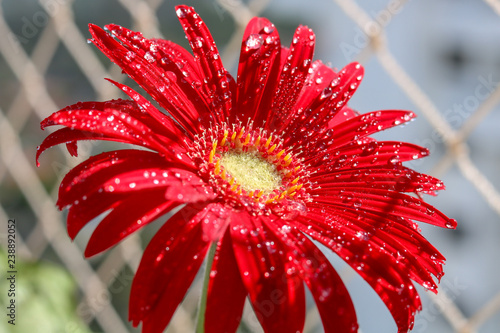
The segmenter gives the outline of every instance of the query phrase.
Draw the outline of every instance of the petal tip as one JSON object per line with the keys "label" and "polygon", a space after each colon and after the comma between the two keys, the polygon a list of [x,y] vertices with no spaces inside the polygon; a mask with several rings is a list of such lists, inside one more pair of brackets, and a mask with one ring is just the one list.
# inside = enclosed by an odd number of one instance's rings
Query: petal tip
{"label": "petal tip", "polygon": [[192,12],[194,12],[194,8],[186,5],[179,5],[175,7],[176,10],[176,14],[179,19],[183,19]]}
{"label": "petal tip", "polygon": [[92,31],[97,29],[101,29],[100,27],[92,23],[89,23],[88,25],[89,31]]}
{"label": "petal tip", "polygon": [[450,220],[449,218],[445,224],[445,226],[449,229],[457,229],[455,228],[459,225],[458,224],[456,219],[451,218]]}

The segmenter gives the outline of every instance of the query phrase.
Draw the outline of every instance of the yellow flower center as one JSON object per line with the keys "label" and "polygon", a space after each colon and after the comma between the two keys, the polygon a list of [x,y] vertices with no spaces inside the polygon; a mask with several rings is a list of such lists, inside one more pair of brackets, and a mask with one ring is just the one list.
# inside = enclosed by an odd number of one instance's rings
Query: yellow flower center
{"label": "yellow flower center", "polygon": [[308,180],[309,174],[302,164],[302,160],[296,157],[292,148],[284,146],[283,140],[274,133],[269,133],[262,129],[255,129],[250,122],[245,128],[240,125],[233,125],[231,129],[227,124],[206,129],[201,135],[197,136],[189,156],[200,166],[200,172],[217,191],[219,195],[249,206],[257,212],[261,213],[284,200],[288,201],[307,202],[312,200],[306,189],[312,185]]}
{"label": "yellow flower center", "polygon": [[243,189],[249,192],[258,190],[268,194],[282,185],[282,178],[275,165],[255,154],[250,152],[238,152],[230,151],[222,154],[220,161],[221,166],[230,174],[241,187]]}

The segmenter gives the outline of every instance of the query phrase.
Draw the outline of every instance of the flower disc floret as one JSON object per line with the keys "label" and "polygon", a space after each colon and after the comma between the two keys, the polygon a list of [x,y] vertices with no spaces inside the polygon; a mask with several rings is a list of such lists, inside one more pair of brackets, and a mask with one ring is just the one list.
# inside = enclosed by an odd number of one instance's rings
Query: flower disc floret
{"label": "flower disc floret", "polygon": [[261,128],[255,129],[251,124],[246,126],[237,125],[230,127],[225,124],[223,126],[203,131],[201,135],[197,136],[191,149],[191,156],[200,166],[200,175],[209,179],[218,192],[221,198],[230,199],[237,205],[245,204],[251,210],[262,213],[269,209],[284,200],[305,201],[312,200],[305,189],[312,185],[308,180],[308,174],[302,160],[296,157],[292,148],[284,147],[283,140],[275,133],[269,133]]}

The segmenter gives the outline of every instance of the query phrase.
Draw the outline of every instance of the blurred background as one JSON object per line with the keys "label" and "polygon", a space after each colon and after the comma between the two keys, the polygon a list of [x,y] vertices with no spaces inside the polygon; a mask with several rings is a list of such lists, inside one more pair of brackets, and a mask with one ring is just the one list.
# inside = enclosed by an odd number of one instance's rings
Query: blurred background
{"label": "blurred background", "polygon": [[[419,288],[425,308],[416,317],[414,332],[500,332],[500,148],[500,1],[496,0],[377,0],[356,2],[352,0],[232,0],[202,1],[184,1],[195,7],[210,28],[227,68],[235,74],[243,29],[253,15],[265,16],[275,23],[285,45],[289,44],[295,28],[300,24],[311,26],[317,35],[316,58],[339,69],[352,61],[360,61],[366,68],[366,78],[350,104],[361,113],[381,109],[411,109],[418,115],[417,120],[405,126],[379,134],[377,138],[412,142],[430,148],[431,156],[407,165],[444,180],[448,190],[426,200],[460,223],[455,232],[422,225],[423,233],[448,258],[438,296]],[[78,101],[120,98],[120,93],[103,78],[128,81],[94,46],[87,44],[89,22],[102,26],[111,22],[142,31],[146,37],[161,37],[188,46],[174,12],[177,1],[145,0],[0,0],[0,232],[2,277],[7,270],[7,220],[16,219],[17,271],[17,326],[10,326],[2,313],[0,332],[140,332],[128,323],[127,310],[130,285],[144,247],[165,218],[158,221],[104,254],[88,260],[83,259],[83,249],[96,221],[71,242],[65,230],[65,212],[58,211],[55,206],[58,184],[68,170],[91,155],[114,146],[102,143],[79,144],[80,156],[74,159],[57,147],[42,155],[40,169],[35,166],[35,149],[47,134],[40,130],[39,122],[58,109]],[[354,301],[362,332],[396,332],[396,326],[382,302],[366,283],[334,256],[330,259],[343,277]],[[198,277],[166,332],[193,332],[201,281]],[[260,328],[247,303],[240,332],[259,332]],[[321,332],[322,328],[317,311],[311,302],[305,332]],[[7,303],[8,280],[0,280],[0,301],[4,310]]]}

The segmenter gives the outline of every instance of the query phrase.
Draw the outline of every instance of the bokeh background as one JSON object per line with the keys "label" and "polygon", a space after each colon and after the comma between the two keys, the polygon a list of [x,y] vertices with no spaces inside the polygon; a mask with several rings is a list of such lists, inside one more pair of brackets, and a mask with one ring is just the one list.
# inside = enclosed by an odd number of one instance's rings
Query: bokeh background
{"label": "bokeh background", "polygon": [[[500,148],[500,1],[496,0],[375,0],[369,1],[339,0],[232,0],[183,2],[195,7],[210,28],[227,68],[235,73],[242,33],[247,21],[254,15],[266,16],[275,23],[285,45],[290,43],[295,28],[300,24],[313,28],[317,37],[316,57],[338,69],[353,61],[360,61],[366,68],[365,79],[350,105],[361,112],[383,109],[409,109],[415,111],[419,118],[408,125],[382,133],[376,138],[407,141],[425,146],[431,150],[431,157],[409,163],[411,167],[444,180],[447,190],[427,200],[460,223],[455,231],[422,226],[424,234],[448,258],[438,296],[420,289],[425,309],[416,316],[414,332],[500,332]],[[103,143],[80,144],[80,156],[74,159],[60,149],[53,149],[42,155],[40,168],[35,167],[35,148],[47,134],[38,129],[40,120],[66,105],[85,100],[102,100],[119,97],[120,93],[103,78],[108,77],[136,86],[92,46],[87,44],[89,21],[98,25],[116,23],[142,32],[148,37],[162,37],[188,46],[174,12],[176,0],[0,0],[0,224],[1,260],[0,302],[3,309],[7,301],[6,260],[7,219],[15,219],[17,227],[17,326],[8,325],[2,310],[0,332],[140,332],[126,321],[130,284],[145,246],[165,217],[105,254],[85,261],[82,252],[95,222],[71,242],[65,231],[65,212],[58,211],[54,206],[59,182],[67,171],[90,155],[114,147]],[[388,311],[369,286],[337,258],[329,255],[351,292],[363,332],[396,332],[396,327]],[[167,330],[171,332],[193,332],[201,279],[197,279]],[[247,304],[240,332],[259,332],[260,328]],[[305,332],[322,332],[316,308],[310,303]]]}

